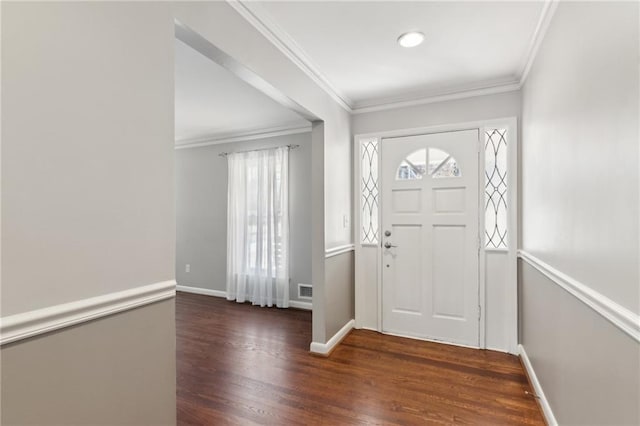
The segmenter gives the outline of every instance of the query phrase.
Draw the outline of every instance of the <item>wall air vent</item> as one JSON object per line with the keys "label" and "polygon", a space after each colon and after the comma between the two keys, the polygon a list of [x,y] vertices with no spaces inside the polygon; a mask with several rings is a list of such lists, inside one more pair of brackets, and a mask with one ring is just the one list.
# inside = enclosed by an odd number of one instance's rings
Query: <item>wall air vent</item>
{"label": "wall air vent", "polygon": [[298,287],[298,298],[301,299],[307,299],[311,300],[313,291],[312,285],[306,284],[300,284],[299,282]]}

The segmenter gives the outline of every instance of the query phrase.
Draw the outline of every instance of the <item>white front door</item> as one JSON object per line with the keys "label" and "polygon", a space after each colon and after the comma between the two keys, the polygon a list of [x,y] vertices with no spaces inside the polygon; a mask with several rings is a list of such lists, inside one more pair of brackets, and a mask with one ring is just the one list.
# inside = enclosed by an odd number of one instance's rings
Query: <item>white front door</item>
{"label": "white front door", "polygon": [[382,327],[383,332],[479,347],[479,307],[478,300],[479,278],[479,214],[478,161],[479,130],[461,131],[415,136],[383,139],[381,144],[382,226]]}

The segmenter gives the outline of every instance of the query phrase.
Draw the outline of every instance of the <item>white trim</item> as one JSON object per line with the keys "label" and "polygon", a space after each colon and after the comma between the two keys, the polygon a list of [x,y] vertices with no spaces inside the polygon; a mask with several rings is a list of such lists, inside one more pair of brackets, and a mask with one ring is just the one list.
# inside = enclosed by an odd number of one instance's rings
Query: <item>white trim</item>
{"label": "white trim", "polygon": [[352,101],[342,93],[329,81],[292,37],[273,21],[257,2],[252,2],[236,0],[227,0],[227,3],[236,10],[239,14],[268,40],[335,101],[348,112],[352,112]]}
{"label": "white trim", "polygon": [[446,345],[468,348],[473,349],[482,349],[476,345],[471,345],[464,343],[448,340],[443,340],[435,338],[426,337],[408,334],[401,333],[397,333],[392,331],[381,331],[382,334],[387,335],[414,340],[420,341],[431,342]]}
{"label": "white trim", "polygon": [[559,0],[545,0],[545,2],[531,40],[529,48],[522,65],[519,81],[519,86],[522,87],[534,62],[536,56],[540,46],[545,36],[551,21],[559,4]]}
{"label": "white trim", "polygon": [[226,291],[223,291],[203,288],[188,286],[181,285],[177,285],[176,288],[177,291],[188,293],[218,297],[226,299],[227,295]]}
{"label": "white trim", "polygon": [[518,250],[518,256],[555,283],[584,303],[631,337],[636,341],[640,343],[640,316],[615,302],[607,297],[584,284],[554,268],[526,251]]}
{"label": "white trim", "polygon": [[[359,152],[361,140],[376,138],[379,140],[392,138],[476,129],[480,131],[479,152],[479,204],[484,202],[484,128],[507,128],[509,136],[508,145],[508,167],[511,178],[508,192],[509,212],[508,220],[509,250],[485,249],[484,244],[481,245],[481,255],[479,263],[479,301],[481,308],[479,346],[485,349],[487,333],[486,283],[484,283],[486,266],[483,260],[487,253],[502,252],[508,256],[508,278],[505,298],[507,305],[504,324],[507,329],[507,338],[506,347],[499,350],[515,354],[517,349],[517,257],[518,235],[517,231],[518,209],[517,199],[518,181],[518,138],[517,119],[513,116],[494,119],[385,131],[354,135],[354,154]],[[363,287],[361,281],[362,273],[360,261],[364,244],[357,244],[356,249],[355,277],[356,325],[361,328],[361,318],[364,308],[361,303]],[[377,331],[382,332],[382,270],[382,264],[377,262]],[[359,155],[354,155],[353,167],[354,171],[353,187],[354,203],[359,214],[361,192],[358,177],[360,173]],[[484,237],[483,207],[479,210],[479,234]],[[354,216],[355,229],[359,230],[359,215]],[[377,243],[371,246],[381,248]],[[383,216],[379,210],[379,218]],[[379,157],[378,164],[382,163]]]}
{"label": "white trim", "polygon": [[173,297],[175,296],[176,284],[175,280],[169,280],[99,296],[48,307],[0,318],[0,345],[6,344],[103,317]]}
{"label": "white trim", "polygon": [[502,93],[519,90],[524,83],[559,2],[558,0],[546,0],[530,42],[529,48],[522,62],[520,75],[515,80],[503,82],[488,81],[478,84],[474,87],[462,87],[446,93],[429,93],[425,92],[416,94],[415,90],[408,95],[372,99],[355,102],[334,86],[297,42],[280,26],[275,22],[258,2],[251,2],[243,0],[227,0],[228,4],[232,7],[251,25],[303,72],[308,77],[343,108],[353,114],[358,114],[453,100]]}
{"label": "white trim", "polygon": [[481,349],[486,349],[487,325],[487,314],[486,309],[487,303],[486,254],[484,242],[484,238],[486,226],[485,209],[485,178],[486,174],[485,167],[485,139],[486,127],[478,128],[477,157],[478,164],[477,173],[478,186],[477,203],[478,213],[477,217],[478,221],[478,233],[477,237],[478,251],[478,347]]}
{"label": "white trim", "polygon": [[540,405],[542,409],[547,425],[552,426],[557,426],[558,424],[552,411],[548,401],[545,395],[531,363],[527,355],[523,346],[519,343],[518,347],[518,351],[523,364],[526,370],[535,394],[539,399]]}
{"label": "white trim", "polygon": [[329,258],[332,257],[355,250],[355,245],[353,244],[346,244],[348,245],[344,245],[335,247],[328,249],[325,250],[325,258]]}
{"label": "white trim", "polygon": [[177,149],[195,148],[226,143],[239,142],[289,135],[311,132],[311,125],[300,126],[300,125],[294,126],[285,126],[275,127],[251,131],[241,133],[229,134],[222,136],[213,135],[201,138],[177,141],[173,149]]}
{"label": "white trim", "polygon": [[406,96],[403,98],[396,97],[396,98],[379,99],[368,101],[368,105],[355,106],[351,114],[359,114],[394,109],[426,104],[456,100],[509,92],[519,90],[521,86],[518,81],[511,81],[502,84],[482,86],[470,89],[463,89],[441,94],[425,94],[422,96]]}
{"label": "white trim", "polygon": [[[215,290],[188,286],[178,285],[175,289],[180,292],[202,295],[217,297],[226,299],[227,295],[226,291]],[[289,300],[289,307],[298,309],[307,310],[312,310],[312,303],[308,302],[293,300]]]}
{"label": "white trim", "polygon": [[[516,355],[518,348],[518,304],[517,281],[517,249],[519,245],[518,232],[518,219],[519,215],[518,204],[519,171],[518,164],[518,135],[517,118],[491,120],[486,122],[482,130],[484,134],[486,128],[505,128],[507,132],[507,204],[508,208],[507,216],[508,249],[494,249],[485,247],[485,225],[484,218],[481,224],[482,248],[486,258],[486,253],[503,253],[507,255],[506,286],[504,296],[505,302],[502,321],[506,330],[506,347],[500,350]],[[483,173],[480,183],[484,187],[484,168],[485,160],[484,144],[483,142],[481,167]],[[484,203],[484,193],[480,196]]]}
{"label": "white trim", "polygon": [[312,303],[310,302],[306,302],[294,300],[289,300],[289,308],[292,308],[311,311],[312,309]]}
{"label": "white trim", "polygon": [[485,252],[487,253],[491,253],[506,254],[510,252],[511,251],[507,248],[485,248]]}
{"label": "white trim", "polygon": [[310,352],[321,355],[329,355],[334,348],[340,343],[355,326],[355,321],[351,319],[332,337],[326,343],[312,342],[310,345]]}
{"label": "white trim", "polygon": [[[520,245],[519,230],[520,205],[518,201],[519,197],[520,179],[521,173],[518,158],[519,158],[520,134],[517,119],[515,117],[505,122],[508,124],[507,130],[511,135],[507,135],[507,158],[508,188],[507,201],[509,202],[507,223],[509,236],[508,239],[508,265],[507,290],[507,316],[511,318],[505,321],[510,330],[507,334],[509,352],[514,354],[517,350],[518,340],[518,326],[519,322],[518,307],[518,291],[517,252]],[[511,172],[509,179],[509,169]]]}

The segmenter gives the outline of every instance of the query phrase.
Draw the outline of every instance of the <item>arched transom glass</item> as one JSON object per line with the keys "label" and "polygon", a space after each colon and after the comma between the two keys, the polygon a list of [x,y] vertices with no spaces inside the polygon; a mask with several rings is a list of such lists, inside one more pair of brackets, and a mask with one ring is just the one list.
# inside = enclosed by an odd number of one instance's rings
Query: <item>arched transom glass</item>
{"label": "arched transom glass", "polygon": [[401,163],[397,170],[396,176],[396,180],[412,180],[421,179],[426,175],[435,178],[451,178],[460,177],[462,174],[457,162],[453,156],[442,150],[435,148],[424,148],[413,152],[406,157]]}

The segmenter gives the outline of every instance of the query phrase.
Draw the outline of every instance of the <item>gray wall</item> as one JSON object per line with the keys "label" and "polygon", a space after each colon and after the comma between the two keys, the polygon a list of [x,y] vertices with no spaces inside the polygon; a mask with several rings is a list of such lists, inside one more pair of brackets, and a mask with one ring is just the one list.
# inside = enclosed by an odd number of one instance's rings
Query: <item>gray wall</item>
{"label": "gray wall", "polygon": [[561,425],[640,425],[640,345],[628,335],[622,332],[596,312],[525,262],[519,260],[520,342],[524,346],[556,419]]}
{"label": "gray wall", "polygon": [[[638,194],[639,87],[638,78],[639,48],[639,4],[606,2],[580,3],[560,2],[523,89],[522,152],[522,221],[523,249],[576,280],[634,312],[640,312],[638,264],[639,217]],[[520,338],[559,424],[640,424],[640,359],[639,344],[570,294],[521,261],[519,267],[520,313]]]}
{"label": "gray wall", "polygon": [[[178,284],[207,289],[226,291],[227,211],[227,159],[218,155],[222,152],[249,150],[297,143],[300,147],[290,151],[290,259],[290,299],[297,300],[297,283],[311,284],[311,132],[242,142],[228,143],[195,148],[179,149],[175,151],[176,165],[177,235],[176,275]],[[190,273],[185,272],[185,264],[190,264]]]}
{"label": "gray wall", "polygon": [[314,296],[320,295],[314,303],[313,316],[313,342],[325,344],[327,322],[324,305],[334,303],[341,295],[325,291],[325,274],[324,255],[325,249],[353,242],[350,222],[345,226],[343,222],[343,216],[352,217],[352,198],[350,181],[352,173],[351,153],[352,149],[351,120],[350,114],[317,85],[239,14],[229,2],[177,2],[172,5],[174,17],[260,76],[283,95],[309,111],[317,117],[312,134],[312,268]]}
{"label": "gray wall", "polygon": [[175,425],[176,413],[175,388],[175,341],[174,298],[5,346],[1,350],[2,362],[1,378],[2,386],[0,423],[4,425],[98,425],[116,425],[120,424],[141,425]]}
{"label": "gray wall", "polygon": [[[173,19],[169,3],[2,2],[2,287],[1,308],[3,317],[174,279],[175,225],[173,178]],[[175,423],[175,340],[173,301],[169,301],[2,347],[2,424]]]}
{"label": "gray wall", "polygon": [[325,262],[326,266],[326,289],[331,294],[337,296],[329,303],[327,303],[327,323],[326,338],[327,340],[334,336],[345,324],[355,317],[354,259],[355,255],[355,251],[349,251],[345,253],[327,258]]}

